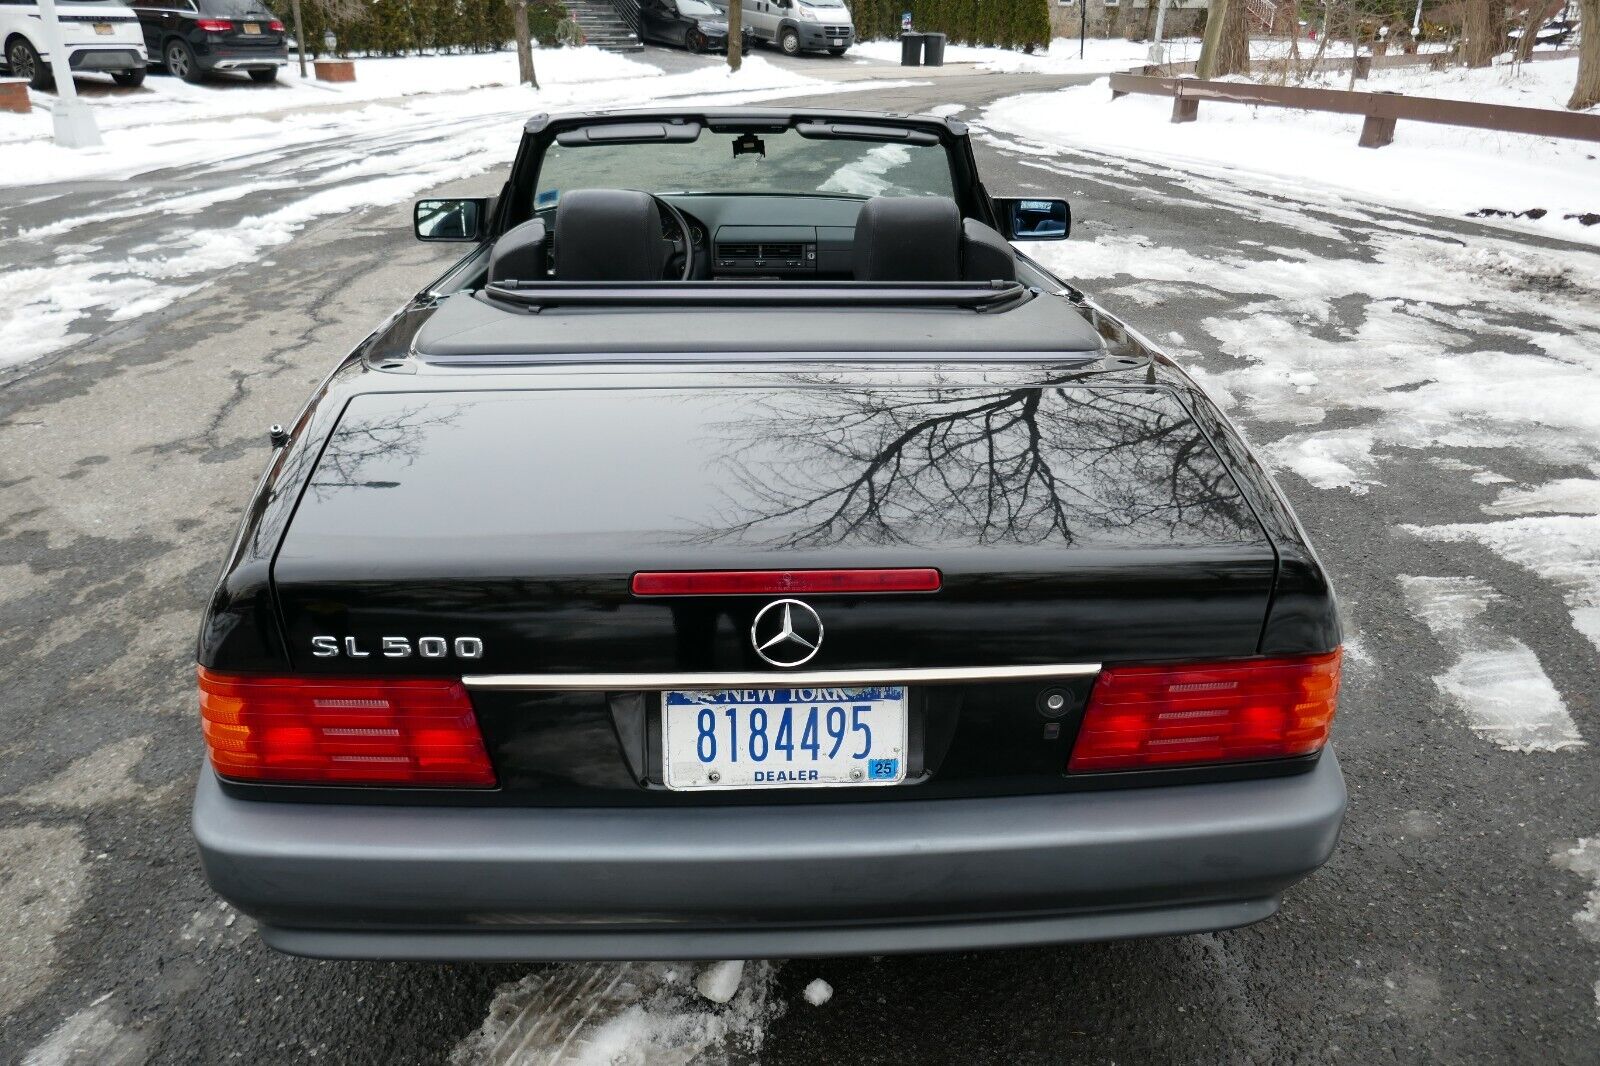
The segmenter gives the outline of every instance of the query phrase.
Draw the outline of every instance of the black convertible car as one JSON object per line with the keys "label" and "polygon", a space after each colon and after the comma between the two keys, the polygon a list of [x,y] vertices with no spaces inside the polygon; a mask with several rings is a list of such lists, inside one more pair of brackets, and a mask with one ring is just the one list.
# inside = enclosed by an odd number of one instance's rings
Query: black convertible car
{"label": "black convertible car", "polygon": [[1284,498],[1225,417],[1174,363],[1007,241],[1067,236],[1064,201],[991,197],[959,121],[865,113],[732,109],[535,116],[498,197],[418,202],[418,236],[468,242],[467,254],[338,364],[275,447],[204,617],[197,659],[208,763],[195,796],[194,829],[208,879],[282,951],[321,957],[444,959],[724,958],[963,949],[1214,930],[1260,920],[1334,849],[1346,800],[1329,737],[1339,685],[1340,631],[1330,583]]}

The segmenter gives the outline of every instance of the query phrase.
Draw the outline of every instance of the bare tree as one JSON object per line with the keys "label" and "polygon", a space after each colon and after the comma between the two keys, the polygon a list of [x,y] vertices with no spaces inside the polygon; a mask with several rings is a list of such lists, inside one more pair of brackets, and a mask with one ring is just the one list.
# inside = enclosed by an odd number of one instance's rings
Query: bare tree
{"label": "bare tree", "polygon": [[539,88],[535,71],[527,7],[527,0],[508,0],[513,9],[513,25],[519,69],[519,83],[530,84],[535,90]]}
{"label": "bare tree", "polygon": [[1578,110],[1592,107],[1600,103],[1600,0],[1579,0],[1580,22],[1579,67],[1575,89],[1567,105],[1571,109]]}

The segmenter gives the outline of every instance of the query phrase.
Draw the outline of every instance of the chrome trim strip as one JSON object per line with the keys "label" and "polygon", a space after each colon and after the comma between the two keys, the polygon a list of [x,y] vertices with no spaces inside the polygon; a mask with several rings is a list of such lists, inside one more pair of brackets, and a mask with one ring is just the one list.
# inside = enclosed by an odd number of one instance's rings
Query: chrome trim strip
{"label": "chrome trim strip", "polygon": [[750,672],[466,675],[461,679],[468,688],[506,690],[612,691],[717,689],[781,684],[785,687],[902,684],[926,684],[1043,679],[1094,676],[1102,669],[1098,663],[1011,666],[885,669],[851,669],[775,672]]}

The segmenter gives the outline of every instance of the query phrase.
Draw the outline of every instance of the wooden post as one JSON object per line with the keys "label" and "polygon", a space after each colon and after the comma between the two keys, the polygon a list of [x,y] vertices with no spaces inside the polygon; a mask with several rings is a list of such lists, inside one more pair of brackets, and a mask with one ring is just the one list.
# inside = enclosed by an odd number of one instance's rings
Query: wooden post
{"label": "wooden post", "polygon": [[1393,143],[1396,119],[1392,117],[1369,115],[1365,117],[1358,144],[1361,148],[1379,148]]}
{"label": "wooden post", "polygon": [[1176,124],[1197,121],[1199,98],[1184,96],[1180,85],[1175,91],[1171,121]]}
{"label": "wooden post", "polygon": [[1373,60],[1371,56],[1356,56],[1353,61],[1353,68],[1354,80],[1368,80],[1370,75]]}

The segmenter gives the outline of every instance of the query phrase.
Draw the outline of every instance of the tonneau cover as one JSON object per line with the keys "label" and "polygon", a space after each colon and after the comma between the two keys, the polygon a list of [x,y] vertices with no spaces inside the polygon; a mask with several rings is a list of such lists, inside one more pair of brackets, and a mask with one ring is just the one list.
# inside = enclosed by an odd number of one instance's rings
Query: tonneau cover
{"label": "tonneau cover", "polygon": [[494,305],[474,293],[458,293],[445,299],[414,339],[415,352],[423,358],[444,361],[462,358],[570,359],[574,357],[604,359],[623,355],[786,354],[814,353],[923,356],[928,354],[1086,361],[1100,356],[1101,338],[1071,303],[1054,295],[1040,295],[1005,309],[980,312],[962,308],[856,308],[844,307],[680,308],[550,307],[536,313]]}

